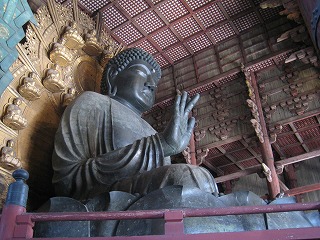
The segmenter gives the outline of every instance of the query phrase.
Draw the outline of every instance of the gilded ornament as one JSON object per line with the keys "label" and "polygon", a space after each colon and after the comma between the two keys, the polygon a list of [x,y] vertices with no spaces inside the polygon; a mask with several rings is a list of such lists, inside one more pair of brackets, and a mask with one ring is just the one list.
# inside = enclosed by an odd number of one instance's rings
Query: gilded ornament
{"label": "gilded ornament", "polygon": [[67,47],[70,49],[79,49],[83,47],[84,43],[84,41],[82,37],[78,32],[77,30],[77,26],[76,22],[72,22],[69,24],[71,25],[66,27],[65,32],[62,37],[62,43]]}
{"label": "gilded ornament", "polygon": [[24,129],[27,125],[27,119],[22,116],[22,111],[19,106],[20,104],[21,106],[22,101],[20,98],[16,98],[13,100],[13,104],[9,104],[6,110],[6,112],[3,118],[3,123],[12,129],[16,130],[20,130]]}
{"label": "gilded ornament", "polygon": [[253,127],[254,127],[256,134],[259,139],[259,140],[262,144],[264,141],[264,136],[262,130],[262,128],[259,122],[255,119],[251,119],[250,122],[251,122]]}
{"label": "gilded ornament", "polygon": [[101,66],[103,66],[103,68],[114,55],[113,51],[113,47],[110,45],[106,47],[105,48],[102,52],[102,54],[100,62]]}
{"label": "gilded ornament", "polygon": [[53,46],[52,50],[50,53],[50,60],[55,63],[63,67],[68,65],[71,63],[72,59],[72,55],[68,49],[63,45],[60,43],[54,43]]}
{"label": "gilded ornament", "polygon": [[16,154],[13,148],[14,144],[14,141],[12,140],[8,140],[7,143],[7,145],[1,149],[0,162],[3,167],[9,171],[17,169],[22,167],[22,165],[19,159],[20,158],[17,158]]}
{"label": "gilded ornament", "polygon": [[69,88],[68,91],[69,92],[64,94],[62,106],[65,108],[66,107],[74,100],[76,96],[76,92],[75,88]]}
{"label": "gilded ornament", "polygon": [[89,55],[93,56],[97,56],[101,54],[102,50],[101,44],[98,41],[96,37],[96,32],[93,28],[93,30],[90,30],[85,36],[85,45],[83,48],[84,51]]}
{"label": "gilded ornament", "polygon": [[35,79],[38,78],[37,74],[33,72],[31,72],[27,78],[26,76],[23,80],[23,83],[19,88],[18,90],[21,95],[22,96],[26,99],[32,101],[39,99],[41,95],[40,89],[35,85]]}
{"label": "gilded ornament", "polygon": [[55,65],[51,68],[47,70],[47,73],[45,79],[43,80],[43,84],[46,89],[53,93],[60,92],[64,91],[65,87],[65,83],[60,76],[60,74],[59,69],[57,64],[53,64]]}

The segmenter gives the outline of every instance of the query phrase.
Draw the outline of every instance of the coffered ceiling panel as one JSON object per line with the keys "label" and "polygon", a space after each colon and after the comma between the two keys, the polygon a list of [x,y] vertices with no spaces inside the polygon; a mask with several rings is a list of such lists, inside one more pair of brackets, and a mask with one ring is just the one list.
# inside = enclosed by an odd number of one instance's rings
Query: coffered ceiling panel
{"label": "coffered ceiling panel", "polygon": [[[284,9],[280,7],[262,9],[259,5],[263,0],[230,0],[226,1],[208,0],[123,0],[116,1],[106,0],[99,0],[95,1],[87,0],[79,0],[79,3],[82,8],[89,16],[101,18],[105,28],[109,35],[114,38],[118,45],[129,47],[138,46],[152,53],[160,62],[162,68],[170,66],[176,62],[193,55],[197,52],[216,45],[223,41],[236,36],[255,27],[256,25],[263,24],[270,19],[279,17],[279,12]],[[72,7],[72,0],[56,0],[64,5]]]}
{"label": "coffered ceiling panel", "polygon": [[109,30],[113,30],[114,28],[127,21],[127,18],[114,6],[110,6],[103,10],[102,13],[102,19],[104,20],[106,27],[107,25]]}
{"label": "coffered ceiling panel", "polygon": [[[91,14],[100,9],[108,3],[111,1],[101,0],[90,1],[84,0],[79,0],[79,3],[83,5],[87,10],[87,11],[91,13]],[[63,0],[59,0],[57,1],[61,3],[65,1]]]}

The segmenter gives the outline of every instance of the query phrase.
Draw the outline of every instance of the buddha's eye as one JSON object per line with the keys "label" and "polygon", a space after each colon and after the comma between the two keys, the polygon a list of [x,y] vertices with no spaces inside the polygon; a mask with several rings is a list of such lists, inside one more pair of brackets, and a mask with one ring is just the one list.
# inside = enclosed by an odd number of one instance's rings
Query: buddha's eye
{"label": "buddha's eye", "polygon": [[141,76],[145,78],[147,77],[146,73],[138,69],[135,69],[135,72]]}

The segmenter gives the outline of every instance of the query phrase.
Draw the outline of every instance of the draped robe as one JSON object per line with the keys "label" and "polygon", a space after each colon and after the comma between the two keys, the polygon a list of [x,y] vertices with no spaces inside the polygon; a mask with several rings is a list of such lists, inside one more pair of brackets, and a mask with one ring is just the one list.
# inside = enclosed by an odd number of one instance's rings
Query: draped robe
{"label": "draped robe", "polygon": [[160,139],[157,133],[151,126],[132,110],[107,96],[92,92],[84,92],[66,108],[56,134],[52,162],[54,172],[53,181],[57,195],[72,197],[76,199],[83,200],[111,190],[121,190],[133,193],[143,194],[167,185],[187,183],[211,192],[217,191],[213,178],[209,172],[201,168],[185,164],[171,165],[170,157],[164,157]]}

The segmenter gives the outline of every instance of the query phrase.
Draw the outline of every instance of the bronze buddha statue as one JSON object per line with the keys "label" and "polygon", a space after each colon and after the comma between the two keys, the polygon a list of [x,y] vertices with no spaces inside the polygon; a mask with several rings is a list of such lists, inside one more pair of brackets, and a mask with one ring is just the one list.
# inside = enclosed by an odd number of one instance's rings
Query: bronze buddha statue
{"label": "bronze buddha statue", "polygon": [[96,196],[100,193],[116,190],[144,195],[154,190],[170,185],[189,185],[210,193],[218,191],[213,178],[209,172],[203,168],[186,164],[177,164],[171,165],[170,156],[181,152],[187,147],[196,119],[187,117],[198,100],[199,94],[190,99],[185,92],[176,97],[173,116],[163,133],[158,133],[145,121],[141,118],[141,114],[151,108],[154,104],[156,89],[161,76],[160,67],[151,55],[138,48],[124,50],[109,61],[104,70],[101,86],[101,94],[93,92],[84,92],[66,108],[55,138],[55,145],[52,162],[54,171],[53,182],[57,195],[73,197],[78,200],[85,200]]}
{"label": "bronze buddha statue", "polygon": [[[155,100],[155,91],[161,75],[160,67],[149,54],[140,49],[127,49],[111,59],[104,70],[101,86],[101,94],[93,92],[84,92],[67,106],[63,114],[59,128],[56,134],[52,163],[54,172],[53,181],[58,197],[50,199],[40,210],[53,212],[60,211],[113,211],[192,208],[211,208],[250,205],[267,205],[260,197],[248,191],[237,192],[223,196],[217,196],[218,190],[212,175],[204,168],[187,164],[171,164],[170,156],[185,149],[189,141],[195,121],[188,116],[200,95],[189,99],[186,92],[177,96],[174,105],[172,118],[163,132],[158,133],[140,116],[143,112],[151,108]],[[133,219],[117,221],[110,220],[67,222],[37,223],[35,232],[37,237],[67,237],[151,235],[160,235],[164,233],[164,219]],[[220,216],[188,218],[184,219],[184,230],[185,234],[254,230],[262,230],[273,224],[277,230],[283,225],[282,215],[274,215],[266,217],[260,214],[245,216]],[[307,227],[311,225],[301,216],[290,216],[298,222],[297,226]],[[265,219],[272,217],[266,226]],[[285,199],[285,204],[293,201],[290,199]]]}

